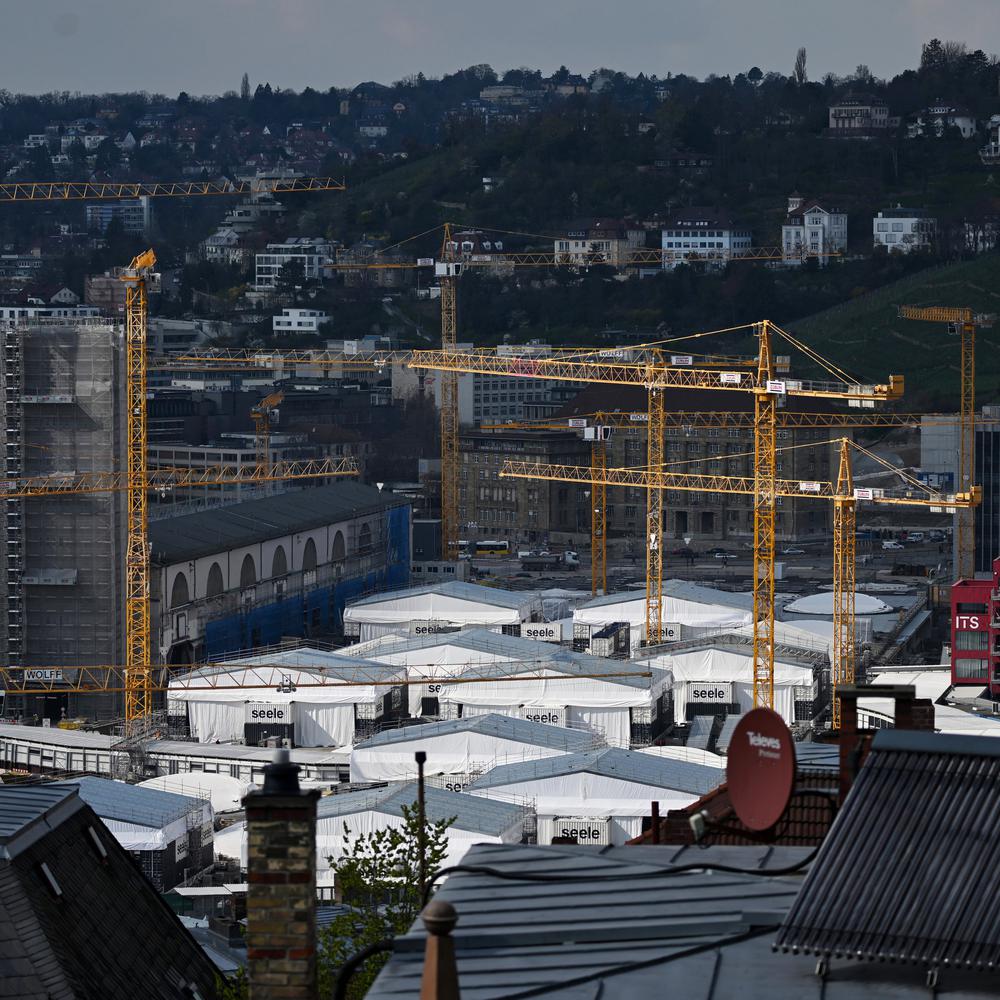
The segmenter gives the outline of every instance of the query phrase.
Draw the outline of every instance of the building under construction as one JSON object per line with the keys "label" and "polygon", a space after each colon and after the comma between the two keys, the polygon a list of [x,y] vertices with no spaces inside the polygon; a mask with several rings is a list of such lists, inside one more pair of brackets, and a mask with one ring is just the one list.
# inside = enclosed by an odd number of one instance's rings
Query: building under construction
{"label": "building under construction", "polygon": [[[72,666],[123,662],[122,572],[125,531],[123,496],[119,493],[27,497],[5,501],[5,541],[0,567],[5,595],[0,645],[6,665],[49,670],[38,678],[72,680]],[[124,450],[125,409],[122,330],[114,321],[92,318],[22,320],[4,325],[2,364],[5,478],[118,469]],[[4,714],[59,718],[61,714],[118,715],[117,695],[75,696],[72,707],[64,694],[16,698],[8,695]]]}

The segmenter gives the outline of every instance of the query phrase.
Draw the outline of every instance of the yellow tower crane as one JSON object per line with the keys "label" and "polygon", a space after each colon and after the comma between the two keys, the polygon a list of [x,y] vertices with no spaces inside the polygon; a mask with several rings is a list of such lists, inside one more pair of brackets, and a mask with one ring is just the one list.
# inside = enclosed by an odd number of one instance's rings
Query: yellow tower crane
{"label": "yellow tower crane", "polygon": [[[943,494],[929,489],[922,483],[904,474],[865,449],[844,438],[839,441],[839,466],[837,482],[774,480],[773,496],[826,500],[834,502],[834,627],[831,675],[834,688],[855,681],[856,636],[854,602],[856,584],[855,561],[856,509],[858,501],[870,501],[877,504],[928,508],[934,513],[949,513],[974,507],[981,501],[981,490],[977,486],[968,492]],[[501,478],[518,478],[592,485],[599,481],[605,485],[624,486],[655,491],[669,490],[734,494],[757,496],[757,478],[672,472],[667,468],[658,469],[609,468],[599,475],[590,469],[541,462],[518,462],[507,460],[500,471]],[[858,450],[904,480],[902,488],[886,489],[854,488],[850,457],[851,447]],[[773,636],[773,590],[767,611],[770,617],[768,636]],[[771,702],[758,698],[759,688],[755,682],[755,704],[773,704],[773,687],[769,687]],[[834,725],[839,727],[839,714],[834,697]],[[755,603],[755,620],[759,609]]]}
{"label": "yellow tower crane", "polygon": [[[904,305],[897,307],[900,318],[948,324],[950,331],[960,337],[960,391],[958,481],[955,486],[960,490],[970,491],[975,477],[975,354],[977,326],[985,326],[992,323],[992,316],[974,314],[970,308],[932,306],[926,307]],[[957,514],[956,551],[957,556],[955,570],[957,580],[974,576],[975,546],[973,514],[970,510],[963,509]]]}
{"label": "yellow tower crane", "polygon": [[[582,382],[645,386],[648,394],[648,468],[661,469],[664,418],[662,390],[673,387],[751,392],[754,399],[754,509],[753,585],[754,605],[754,702],[759,705],[773,705],[773,663],[774,581],[777,397],[797,395],[844,400],[855,405],[870,405],[899,398],[903,391],[902,378],[891,375],[887,384],[862,385],[845,377],[831,381],[775,379],[771,340],[772,329],[817,360],[819,356],[768,321],[752,325],[758,341],[758,362],[756,372],[720,371],[690,368],[672,368],[659,363],[591,359],[582,350],[572,357],[540,358],[499,357],[493,352],[471,352],[415,351],[409,364],[416,368]],[[662,486],[653,486],[650,497],[647,538],[646,643],[660,642],[662,635]]]}
{"label": "yellow tower crane", "polygon": [[272,463],[270,440],[272,412],[280,405],[284,398],[284,391],[277,391],[268,395],[251,409],[251,414],[255,427],[255,440],[256,462],[257,468],[267,475],[270,471]]}

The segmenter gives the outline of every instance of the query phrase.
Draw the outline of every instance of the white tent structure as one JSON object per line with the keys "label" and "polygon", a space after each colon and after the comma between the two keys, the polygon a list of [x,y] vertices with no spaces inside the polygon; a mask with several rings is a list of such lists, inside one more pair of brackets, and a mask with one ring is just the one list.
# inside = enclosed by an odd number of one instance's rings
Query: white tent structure
{"label": "white tent structure", "polygon": [[[663,626],[674,626],[678,631],[678,638],[691,638],[703,633],[752,624],[752,598],[748,595],[720,591],[683,581],[671,580],[665,582],[661,606]],[[575,638],[587,637],[615,623],[624,622],[628,624],[631,650],[636,651],[645,637],[646,599],[643,590],[600,596],[573,611]]]}
{"label": "white tent structure", "polygon": [[[330,859],[337,860],[345,854],[345,827],[347,844],[351,844],[360,836],[384,829],[404,827],[403,807],[415,806],[417,796],[416,783],[392,783],[384,787],[322,797],[317,805],[317,872],[321,879],[331,866]],[[528,810],[516,803],[485,800],[479,797],[427,785],[425,789],[426,816],[430,823],[455,818],[447,833],[447,854],[443,865],[458,864],[470,846],[476,843],[520,843]],[[221,832],[216,841],[216,854],[239,859],[243,868],[247,868],[247,839],[245,823],[239,823]]]}
{"label": "white tent structure", "polygon": [[552,646],[550,655],[538,666],[523,666],[513,663],[471,668],[450,682],[443,682],[438,696],[443,717],[452,718],[497,713],[552,724],[587,730],[603,738],[609,745],[629,747],[634,726],[647,726],[649,735],[655,735],[667,710],[672,680],[668,672],[624,661],[595,657]]}
{"label": "white tent structure", "polygon": [[[811,620],[803,619],[791,621],[775,621],[775,640],[777,644],[808,652],[826,655],[828,659],[832,658],[833,630],[832,620]],[[753,639],[753,623],[730,630],[731,634]]]}
{"label": "white tent structure", "polygon": [[493,800],[531,804],[538,816],[538,843],[551,843],[554,837],[575,835],[580,843],[619,845],[642,832],[642,819],[651,815],[651,802],[657,801],[661,812],[685,807],[719,785],[725,778],[720,768],[614,748],[500,766],[473,782],[468,793]]}
{"label": "white tent structure", "polygon": [[[728,699],[713,697],[713,708],[722,714],[729,705],[737,705],[739,714],[753,708],[753,659],[751,647],[729,647],[708,643],[704,648],[686,649],[673,653],[665,652],[642,658],[639,662],[669,671],[672,676],[674,723],[684,725],[689,702],[703,704],[697,693],[703,689],[728,692]],[[814,702],[817,696],[816,667],[775,660],[774,668],[774,708],[789,726],[795,723],[795,702]]]}
{"label": "white tent structure", "polygon": [[724,770],[726,766],[726,759],[720,755],[707,750],[688,746],[654,746],[638,748],[638,752],[666,759],[680,760]]}
{"label": "white tent structure", "polygon": [[379,593],[351,602],[345,609],[343,617],[345,635],[358,638],[362,642],[387,634],[426,636],[447,630],[478,626],[500,631],[505,628],[519,630],[521,623],[541,620],[542,605],[538,595],[528,592],[515,592],[456,581],[420,586],[393,592]]}
{"label": "white tent structure", "polygon": [[190,797],[199,798],[210,802],[215,814],[238,811],[242,808],[242,798],[257,786],[226,774],[198,772],[161,775],[138,783],[136,787],[153,789]]}
{"label": "white tent structure", "polygon": [[387,698],[401,706],[405,670],[315,650],[290,650],[200,667],[169,682],[168,711],[172,716],[186,712],[192,736],[202,743],[243,742],[247,726],[256,718],[269,718],[277,732],[291,727],[295,746],[344,746],[352,744],[357,720],[377,720],[384,712]]}
{"label": "white tent structure", "polygon": [[370,782],[412,780],[417,777],[416,752],[423,751],[427,755],[425,772],[428,776],[448,775],[447,787],[458,791],[475,776],[501,764],[593,749],[596,741],[592,734],[495,714],[490,714],[381,732],[354,747],[351,755],[350,778],[352,782]]}
{"label": "white tent structure", "polygon": [[[784,606],[783,611],[787,613],[802,614],[826,618],[832,618],[834,613],[834,594],[830,591],[805,596],[797,599]],[[880,599],[860,592],[855,592],[855,615],[860,616],[868,616],[889,613],[893,612],[893,607]]]}
{"label": "white tent structure", "polygon": [[462,631],[429,636],[384,636],[344,649],[345,654],[362,656],[369,661],[405,667],[410,684],[407,692],[410,717],[418,717],[424,714],[422,707],[424,698],[438,699],[441,685],[451,678],[459,677],[472,668],[498,664],[519,664],[523,667],[538,667],[561,651],[551,644],[497,633],[479,627]]}

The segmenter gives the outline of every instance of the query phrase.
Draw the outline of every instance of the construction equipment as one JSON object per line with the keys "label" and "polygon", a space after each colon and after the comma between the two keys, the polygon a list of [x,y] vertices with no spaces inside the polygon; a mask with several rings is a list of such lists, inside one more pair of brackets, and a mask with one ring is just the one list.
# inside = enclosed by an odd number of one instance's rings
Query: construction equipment
{"label": "construction equipment", "polygon": [[272,462],[270,444],[270,433],[272,413],[281,403],[284,398],[284,391],[277,391],[267,396],[251,409],[251,415],[255,425],[255,444],[257,468],[264,474],[269,474]]}
{"label": "construction equipment", "polygon": [[136,257],[120,276],[126,283],[126,364],[127,532],[125,578],[125,717],[127,730],[150,712],[149,670],[150,654],[150,590],[148,568],[146,390],[147,299],[146,280],[156,263],[155,253],[150,249]]}
{"label": "construction equipment", "polygon": [[[663,390],[670,387],[751,392],[754,399],[754,536],[754,703],[773,706],[773,665],[774,577],[777,397],[795,395],[844,400],[853,405],[869,405],[898,398],[902,393],[903,379],[892,375],[886,385],[859,385],[768,320],[752,325],[758,341],[758,363],[756,373],[688,368],[672,368],[659,364],[587,359],[583,351],[571,357],[529,358],[505,357],[482,351],[469,352],[415,351],[409,365],[417,368],[582,382],[598,382],[646,387],[648,395],[648,469],[661,469],[664,418]],[[646,643],[660,642],[662,635],[662,487],[653,486],[647,509],[647,544]],[[772,329],[840,378],[829,381],[775,379],[771,340]]]}
{"label": "construction equipment", "polygon": [[246,180],[159,182],[70,182],[66,181],[44,182],[26,181],[0,184],[0,203],[43,201],[117,200],[145,197],[181,197],[215,195],[227,196],[347,190],[344,182],[330,177],[290,177],[286,178],[257,178]]}
{"label": "construction equipment", "polygon": [[[773,496],[831,500],[834,504],[834,553],[833,570],[834,604],[832,671],[833,687],[854,682],[856,634],[854,608],[856,581],[855,557],[856,509],[859,500],[888,505],[929,508],[933,513],[951,513],[976,506],[981,500],[981,490],[978,486],[967,492],[943,494],[934,491],[848,439],[843,437],[839,442],[839,464],[837,482],[774,480]],[[501,469],[500,478],[545,479],[569,483],[615,485],[657,491],[670,490],[738,494],[758,497],[758,478],[681,473],[652,469],[609,468],[599,475],[588,469],[536,462],[516,462],[507,460]],[[854,488],[850,456],[852,447],[904,480],[905,485],[898,489]],[[839,711],[834,697],[834,725],[839,726]],[[772,591],[771,618],[769,636],[773,634],[773,595]]]}
{"label": "construction equipment", "polygon": [[[951,332],[959,336],[961,353],[960,370],[959,454],[957,490],[970,490],[975,477],[975,346],[977,325],[992,325],[993,316],[975,315],[970,308],[933,306],[927,307],[904,305],[897,308],[900,318],[948,324]],[[956,579],[971,578],[974,574],[975,553],[974,520],[970,510],[961,510],[956,519]]]}

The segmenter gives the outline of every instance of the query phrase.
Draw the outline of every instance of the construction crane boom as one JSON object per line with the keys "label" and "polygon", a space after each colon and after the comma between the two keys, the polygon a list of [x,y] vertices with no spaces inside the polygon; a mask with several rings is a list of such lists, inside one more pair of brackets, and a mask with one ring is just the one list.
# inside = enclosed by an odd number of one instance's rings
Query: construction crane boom
{"label": "construction crane boom", "polygon": [[300,177],[296,178],[260,178],[230,181],[130,182],[57,181],[51,182],[26,181],[0,184],[0,203],[51,201],[116,200],[144,197],[181,197],[215,195],[237,196],[270,193],[290,193],[346,190],[345,182],[329,177]]}
{"label": "construction crane boom", "polygon": [[[357,474],[359,470],[353,458],[328,459],[275,463],[265,472],[257,466],[214,466],[203,469],[179,468],[162,468],[148,471],[145,480],[146,492],[162,492],[211,485],[252,485],[265,482],[347,476]],[[75,473],[55,473],[0,481],[0,499],[9,500],[43,496],[89,494],[124,491],[129,488],[127,471],[96,471]]]}
{"label": "construction crane boom", "polygon": [[271,465],[270,433],[272,413],[284,399],[284,391],[277,391],[267,396],[251,409],[251,416],[255,425],[255,444],[257,468],[263,473],[268,473]]}
{"label": "construction crane boom", "polygon": [[[415,368],[590,383],[595,382],[640,386],[648,393],[649,468],[661,468],[664,410],[662,391],[674,387],[721,391],[748,391],[754,395],[754,703],[773,705],[774,548],[777,400],[779,396],[794,395],[845,400],[851,404],[868,406],[898,398],[903,390],[903,378],[891,375],[886,384],[869,385],[839,381],[776,379],[769,320],[753,325],[758,341],[758,364],[756,372],[724,371],[625,361],[609,358],[594,360],[576,358],[510,358],[483,351],[463,352],[415,351],[408,365]],[[646,643],[662,639],[662,484],[653,484],[648,506],[657,512],[647,519]],[[795,339],[779,331],[792,344]]]}

